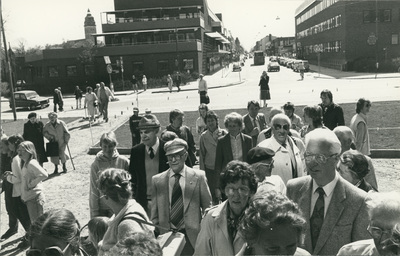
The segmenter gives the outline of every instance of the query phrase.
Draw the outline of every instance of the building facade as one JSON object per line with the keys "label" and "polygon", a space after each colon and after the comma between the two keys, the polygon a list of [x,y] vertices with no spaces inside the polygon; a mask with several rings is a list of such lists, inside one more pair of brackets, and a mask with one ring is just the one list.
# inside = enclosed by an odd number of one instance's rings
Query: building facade
{"label": "building facade", "polygon": [[270,49],[268,49],[268,55],[273,56],[277,56],[292,57],[295,52],[295,37],[276,37],[272,42],[270,46]]}
{"label": "building facade", "polygon": [[400,20],[400,1],[396,0],[305,0],[303,4],[297,8],[295,16],[296,28],[296,42],[297,58],[306,59],[313,64],[318,64],[318,59],[321,66],[342,70],[373,71],[378,67],[381,70],[390,70],[396,67],[400,56],[399,34]]}

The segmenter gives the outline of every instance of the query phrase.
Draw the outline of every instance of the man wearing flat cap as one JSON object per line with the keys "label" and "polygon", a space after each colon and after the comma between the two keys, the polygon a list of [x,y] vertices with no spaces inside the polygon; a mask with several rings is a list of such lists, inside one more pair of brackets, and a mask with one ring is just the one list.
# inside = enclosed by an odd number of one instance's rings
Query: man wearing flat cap
{"label": "man wearing flat cap", "polygon": [[139,116],[139,109],[136,107],[134,107],[133,110],[133,114],[129,119],[129,125],[132,137],[132,147],[133,147],[138,144],[140,144],[141,139],[140,135],[140,131],[138,128],[139,122],[142,118],[143,117]]}
{"label": "man wearing flat cap", "polygon": [[276,175],[271,175],[272,170],[274,166],[273,165],[274,161],[273,159],[275,152],[269,148],[255,147],[248,152],[247,157],[247,163],[251,165],[251,168],[254,172],[258,180],[258,184],[257,193],[261,192],[265,192],[269,191],[274,190],[281,193],[281,194],[286,195],[286,188],[285,184],[280,176]]}
{"label": "man wearing flat cap", "polygon": [[[166,142],[164,147],[170,168],[165,172],[155,175],[152,179],[153,188],[152,201],[151,219],[154,224],[159,225],[168,229],[173,228],[186,235],[186,243],[181,255],[193,255],[196,241],[200,228],[201,219],[205,209],[211,206],[211,196],[204,170],[195,170],[185,165],[185,161],[188,156],[188,145],[183,139],[177,138],[173,140]],[[162,234],[166,232],[165,230],[157,230]]]}
{"label": "man wearing flat cap", "polygon": [[140,131],[141,143],[135,146],[131,150],[129,171],[132,177],[134,197],[139,204],[150,214],[151,206],[152,187],[151,180],[154,175],[162,172],[168,169],[167,158],[164,149],[164,143],[157,136],[160,130],[160,124],[155,115],[150,114],[142,117],[138,124],[138,128]]}

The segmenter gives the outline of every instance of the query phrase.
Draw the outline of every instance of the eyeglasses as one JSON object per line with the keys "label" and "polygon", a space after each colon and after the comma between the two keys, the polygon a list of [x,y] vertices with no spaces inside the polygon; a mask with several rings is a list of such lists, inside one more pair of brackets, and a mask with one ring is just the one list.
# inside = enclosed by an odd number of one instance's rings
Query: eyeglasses
{"label": "eyeglasses", "polygon": [[169,155],[167,157],[168,161],[170,161],[174,159],[177,160],[181,160],[181,158],[187,153],[185,152],[181,153],[180,153]]}
{"label": "eyeglasses", "polygon": [[70,243],[68,243],[68,245],[62,250],[57,246],[55,246],[49,247],[43,250],[37,249],[31,249],[27,251],[26,252],[26,256],[64,256],[65,252],[66,252],[70,245]]}
{"label": "eyeglasses", "polygon": [[280,130],[282,128],[287,131],[289,131],[290,127],[288,124],[280,125],[282,124],[275,124],[273,125],[275,130]]}
{"label": "eyeglasses", "polygon": [[226,187],[225,190],[225,194],[228,196],[233,196],[235,193],[235,191],[238,191],[239,195],[244,196],[245,196],[249,195],[250,191],[251,190],[247,187],[231,188],[233,187]]}
{"label": "eyeglasses", "polygon": [[372,237],[372,238],[376,239],[381,240],[382,236],[385,234],[391,236],[392,234],[392,230],[382,230],[381,228],[373,226],[372,227],[370,223],[369,226],[368,225],[367,230]]}
{"label": "eyeglasses", "polygon": [[305,161],[308,162],[315,161],[320,164],[324,164],[326,163],[328,159],[338,155],[339,154],[333,154],[329,156],[327,156],[320,154],[310,154],[306,152],[304,155]]}

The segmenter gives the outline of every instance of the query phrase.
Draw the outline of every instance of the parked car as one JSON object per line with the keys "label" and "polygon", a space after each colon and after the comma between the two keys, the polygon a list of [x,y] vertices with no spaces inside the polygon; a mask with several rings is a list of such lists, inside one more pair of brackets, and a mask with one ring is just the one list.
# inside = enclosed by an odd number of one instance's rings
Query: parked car
{"label": "parked car", "polygon": [[242,71],[240,70],[242,69],[240,64],[238,63],[234,63],[233,66],[233,70],[231,71],[236,72]]}
{"label": "parked car", "polygon": [[[37,108],[44,108],[49,106],[49,98],[39,96],[36,91],[28,90],[24,90],[20,91],[14,92],[15,103],[15,107],[18,108],[28,108],[29,110],[33,110]],[[9,103],[10,108],[12,108],[12,101],[10,98]]]}
{"label": "parked car", "polygon": [[308,72],[310,68],[309,65],[308,61],[306,60],[299,60],[301,61],[296,61],[293,65],[293,69],[295,72],[299,72],[299,70],[301,66],[303,67],[305,72]]}
{"label": "parked car", "polygon": [[280,69],[280,64],[279,66],[278,62],[270,62],[268,65],[268,72],[273,71],[278,71],[279,73]]}

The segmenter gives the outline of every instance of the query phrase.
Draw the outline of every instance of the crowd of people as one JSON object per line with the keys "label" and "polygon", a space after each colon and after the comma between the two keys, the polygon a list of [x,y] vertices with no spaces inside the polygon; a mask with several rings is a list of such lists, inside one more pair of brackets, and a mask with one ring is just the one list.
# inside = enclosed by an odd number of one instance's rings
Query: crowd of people
{"label": "crowd of people", "polygon": [[[140,116],[138,107],[129,121],[132,138],[130,158],[120,155],[117,149],[118,142],[114,132],[105,132],[100,139],[100,148],[90,169],[90,191],[89,196],[90,220],[88,224],[89,236],[85,241],[91,243],[96,255],[162,255],[162,247],[155,238],[171,231],[180,233],[184,239],[175,250],[179,255],[400,255],[400,193],[379,193],[375,171],[371,160],[367,118],[372,102],[362,98],[356,103],[356,112],[349,125],[345,127],[343,109],[333,102],[333,94],[328,90],[323,90],[320,95],[322,104],[306,106],[303,110],[303,119],[294,113],[295,105],[289,101],[280,108],[271,108],[268,118],[260,112],[260,102],[252,100],[247,103],[248,113],[243,116],[235,112],[227,114],[223,121],[225,129],[219,127],[219,116],[202,101],[199,107],[199,117],[195,122],[196,132],[201,136],[197,148],[190,128],[184,124],[184,112],[178,109],[170,110],[169,123],[163,131],[157,117],[150,113]],[[50,156],[57,174],[60,161],[64,172],[68,172],[65,165],[68,156],[65,152],[70,136],[67,126],[52,112],[46,125],[37,120],[35,113],[30,113],[22,135],[2,136],[1,141],[3,187],[10,228],[0,238],[6,239],[17,233],[19,220],[27,233],[20,247],[30,247],[26,255],[88,255],[80,235],[81,227],[73,213],[66,209],[53,209],[44,213],[45,193],[42,183],[48,176],[43,164],[49,155],[44,148],[44,139],[57,144],[57,153]],[[101,84],[93,99],[104,103],[107,93]],[[87,96],[93,93],[88,89],[84,106],[90,101]]]}

